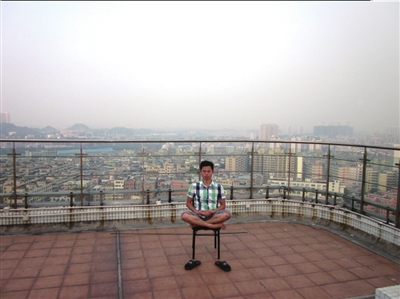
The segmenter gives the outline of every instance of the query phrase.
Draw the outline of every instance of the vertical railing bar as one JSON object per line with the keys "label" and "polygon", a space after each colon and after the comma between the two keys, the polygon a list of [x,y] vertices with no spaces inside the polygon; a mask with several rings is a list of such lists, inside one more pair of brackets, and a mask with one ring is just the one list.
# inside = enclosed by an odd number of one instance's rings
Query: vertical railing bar
{"label": "vertical railing bar", "polygon": [[25,204],[24,202],[25,206],[25,209],[29,208],[28,207],[28,193],[25,192],[24,200]]}
{"label": "vertical railing bar", "polygon": [[83,206],[83,156],[85,156],[87,155],[83,153],[82,144],[81,142],[80,145],[80,152],[77,154],[74,155],[78,155],[80,158],[80,192],[81,202],[81,206]]}
{"label": "vertical railing bar", "polygon": [[326,189],[325,204],[328,204],[329,191],[329,187],[330,171],[330,161],[331,157],[330,152],[330,145],[328,145],[327,163],[327,167],[326,184]]}
{"label": "vertical railing bar", "polygon": [[16,166],[16,155],[15,142],[13,142],[13,169],[14,187],[14,208],[17,208],[17,183]]}
{"label": "vertical railing bar", "polygon": [[254,142],[252,142],[251,156],[251,160],[250,179],[250,194],[249,198],[252,199],[253,199],[253,182],[254,174],[253,176],[254,168]]}
{"label": "vertical railing bar", "polygon": [[[291,143],[289,143],[289,151],[288,155],[289,159],[288,170],[288,184],[287,188],[288,192],[288,197],[286,198],[290,199],[290,184],[291,168],[291,160],[293,153],[291,151]],[[295,156],[295,153],[294,154]]]}
{"label": "vertical railing bar", "polygon": [[144,186],[145,184],[145,175],[144,158],[144,153],[145,155],[144,149],[144,145],[142,142],[142,154],[141,152],[142,158],[142,182],[141,186],[142,190],[142,204],[144,204],[145,196]]}
{"label": "vertical railing bar", "polygon": [[[14,204],[14,208],[17,208],[17,179],[16,162],[16,156],[19,155],[21,155],[16,153],[15,142],[13,142],[13,145],[12,154],[8,154],[8,155],[12,155],[13,163],[13,185],[14,191],[13,189]],[[11,204],[11,199],[13,198],[10,198],[10,206]]]}
{"label": "vertical railing bar", "polygon": [[389,222],[389,214],[390,212],[389,207],[387,207],[386,212],[386,224],[389,224],[390,220]]}
{"label": "vertical railing bar", "polygon": [[81,201],[81,206],[83,206],[83,155],[82,142],[80,145],[80,178],[81,184],[80,189]]}
{"label": "vertical railing bar", "polygon": [[367,158],[367,149],[365,146],[364,150],[363,163],[362,177],[361,188],[361,195],[360,200],[361,198],[360,209],[360,213],[363,214],[364,214],[364,199],[365,187],[366,169],[366,165],[369,160]]}
{"label": "vertical railing bar", "polygon": [[[199,161],[198,165],[200,166],[201,160],[202,149],[201,142],[199,142],[199,154],[198,152],[199,156]],[[201,179],[200,170],[199,168],[198,177],[198,181],[202,180]]]}

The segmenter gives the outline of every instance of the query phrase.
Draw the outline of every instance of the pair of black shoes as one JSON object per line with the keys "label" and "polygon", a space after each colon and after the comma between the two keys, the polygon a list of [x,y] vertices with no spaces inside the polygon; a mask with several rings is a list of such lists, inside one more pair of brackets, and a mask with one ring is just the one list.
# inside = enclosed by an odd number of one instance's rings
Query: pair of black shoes
{"label": "pair of black shoes", "polygon": [[[185,269],[187,270],[191,270],[200,265],[202,263],[198,260],[191,260],[185,264]],[[229,264],[225,261],[216,261],[215,264],[217,266],[222,269],[222,270],[227,272],[231,271],[231,268]]]}

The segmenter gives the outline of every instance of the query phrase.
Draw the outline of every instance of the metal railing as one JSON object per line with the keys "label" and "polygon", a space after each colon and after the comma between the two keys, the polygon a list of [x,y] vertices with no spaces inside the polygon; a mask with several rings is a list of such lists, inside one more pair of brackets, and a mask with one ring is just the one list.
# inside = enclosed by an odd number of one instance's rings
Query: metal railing
{"label": "metal railing", "polygon": [[[25,208],[60,205],[65,206],[148,204],[162,201],[170,203],[184,201],[188,183],[199,179],[198,165],[201,160],[212,160],[215,164],[215,179],[223,183],[228,199],[252,199],[281,197],[287,199],[337,205],[370,217],[381,219],[400,228],[400,195],[398,191],[400,186],[399,167],[400,148],[349,144],[293,141],[210,140],[145,140],[140,141],[116,140],[7,140],[0,140],[1,183],[0,205],[4,207]],[[177,187],[176,181],[187,187]]]}

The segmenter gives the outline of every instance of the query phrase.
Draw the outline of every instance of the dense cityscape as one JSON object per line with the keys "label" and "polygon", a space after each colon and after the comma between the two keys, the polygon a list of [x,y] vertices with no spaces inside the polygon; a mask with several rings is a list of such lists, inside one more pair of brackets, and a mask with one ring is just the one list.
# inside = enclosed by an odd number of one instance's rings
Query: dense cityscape
{"label": "dense cityscape", "polygon": [[[265,197],[267,187],[272,187],[271,193],[281,194],[283,189],[289,187],[292,198],[300,198],[303,190],[307,190],[306,195],[312,201],[316,196],[312,190],[325,190],[328,182],[330,191],[342,195],[360,197],[364,171],[365,191],[366,199],[393,207],[397,197],[398,179],[398,169],[399,151],[368,149],[368,164],[364,168],[362,148],[349,146],[360,144],[398,147],[398,128],[388,128],[386,134],[355,135],[351,126],[315,126],[312,134],[306,134],[303,128],[288,128],[292,134],[282,134],[277,124],[261,124],[258,131],[238,132],[195,131],[179,132],[136,131],[124,128],[116,128],[108,130],[93,130],[82,124],[77,124],[65,130],[59,130],[49,127],[43,130],[31,130],[27,132],[5,121],[2,125],[1,162],[1,193],[13,194],[15,186],[18,194],[30,194],[28,202],[46,204],[69,201],[68,192],[81,193],[85,202],[111,201],[144,203],[147,196],[153,202],[168,198],[165,190],[172,189],[174,200],[184,200],[189,183],[197,180],[199,159],[209,159],[216,163],[215,179],[226,187],[228,196],[231,188],[235,188],[234,198],[249,198],[249,186],[257,187],[253,198]],[[7,139],[22,140],[16,143],[15,174],[11,144]],[[328,143],[350,144],[347,146],[330,146],[329,150],[335,153],[331,159],[327,159]],[[45,196],[46,192],[61,194]],[[100,143],[107,140],[115,143]],[[100,196],[99,190],[107,193]],[[17,202],[23,203],[22,196]],[[7,115],[2,115],[2,119],[7,119]],[[85,143],[71,142],[81,140]],[[6,198],[2,204],[8,204]],[[75,201],[81,200],[76,196]]]}

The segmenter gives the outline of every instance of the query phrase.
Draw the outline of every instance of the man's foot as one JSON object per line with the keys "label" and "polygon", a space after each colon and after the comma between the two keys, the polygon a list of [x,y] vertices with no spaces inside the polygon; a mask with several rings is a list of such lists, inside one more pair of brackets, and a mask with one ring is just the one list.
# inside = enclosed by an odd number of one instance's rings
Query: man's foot
{"label": "man's foot", "polygon": [[200,261],[196,260],[190,260],[190,261],[186,263],[184,267],[185,267],[186,270],[191,270],[196,267],[200,265],[201,263]]}
{"label": "man's foot", "polygon": [[216,260],[215,265],[219,267],[223,270],[227,272],[231,271],[231,268],[229,264],[225,261],[217,261]]}
{"label": "man's foot", "polygon": [[209,227],[212,228],[219,228],[223,230],[227,229],[226,228],[226,225],[223,223],[219,223],[221,224],[209,224]]}

